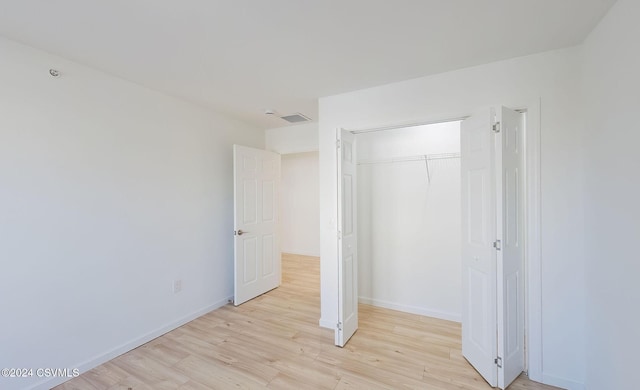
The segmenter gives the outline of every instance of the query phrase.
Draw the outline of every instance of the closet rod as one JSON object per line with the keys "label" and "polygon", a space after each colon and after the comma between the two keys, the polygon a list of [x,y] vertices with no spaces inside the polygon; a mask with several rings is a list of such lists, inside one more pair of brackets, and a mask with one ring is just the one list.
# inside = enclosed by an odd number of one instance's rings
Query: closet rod
{"label": "closet rod", "polygon": [[442,154],[420,155],[387,159],[371,160],[362,160],[356,163],[359,165],[369,165],[374,164],[395,163],[417,161],[425,161],[445,159],[453,159],[460,158],[460,153],[446,153]]}

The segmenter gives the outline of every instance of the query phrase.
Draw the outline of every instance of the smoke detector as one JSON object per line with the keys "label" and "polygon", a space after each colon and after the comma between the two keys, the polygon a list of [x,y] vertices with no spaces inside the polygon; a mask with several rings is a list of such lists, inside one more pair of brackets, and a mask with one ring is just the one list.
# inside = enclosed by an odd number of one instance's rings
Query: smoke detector
{"label": "smoke detector", "polygon": [[282,116],[280,118],[290,123],[299,123],[304,122],[311,121],[311,119],[300,113],[295,113],[290,115]]}

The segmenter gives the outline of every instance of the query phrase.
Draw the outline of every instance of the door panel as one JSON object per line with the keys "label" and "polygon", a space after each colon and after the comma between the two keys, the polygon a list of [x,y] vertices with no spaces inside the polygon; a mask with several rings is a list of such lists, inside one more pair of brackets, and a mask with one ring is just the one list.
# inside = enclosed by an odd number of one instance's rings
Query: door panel
{"label": "door panel", "polygon": [[486,227],[488,216],[487,206],[488,202],[486,198],[489,183],[487,183],[487,171],[482,169],[470,169],[467,174],[467,189],[469,193],[478,194],[468,199],[468,235],[469,243],[476,246],[485,246],[488,240]]}
{"label": "door panel", "polygon": [[462,270],[463,276],[462,347],[463,355],[486,380],[492,386],[497,386],[497,370],[494,360],[497,355],[496,328],[496,255],[492,245],[496,231],[495,206],[496,202],[495,189],[495,168],[493,160],[494,154],[491,129],[492,119],[491,113],[487,110],[464,121],[461,126],[462,220]]}
{"label": "door panel", "polygon": [[281,279],[281,257],[278,231],[280,168],[280,154],[257,149],[234,145],[234,223],[235,227],[234,242],[234,304],[238,305],[279,286]]}
{"label": "door panel", "polygon": [[256,237],[249,237],[244,239],[242,244],[243,246],[242,250],[243,256],[242,255],[243,262],[242,266],[243,268],[243,281],[244,285],[256,282],[257,274],[257,241]]}
{"label": "door panel", "polygon": [[523,140],[524,122],[522,114],[505,108],[501,108],[473,116],[463,122],[461,136],[462,156],[463,276],[463,355],[486,380],[492,386],[504,389],[524,370],[524,295],[523,269],[524,253],[523,242],[524,206],[522,196],[523,192]]}
{"label": "door panel", "polygon": [[469,269],[468,276],[469,291],[479,295],[476,297],[469,296],[468,299],[474,299],[482,303],[469,308],[469,318],[468,322],[470,331],[469,340],[479,349],[484,351],[491,350],[493,340],[489,335],[489,330],[486,324],[492,322],[484,308],[491,306],[491,282],[492,276],[478,269]]}
{"label": "door panel", "polygon": [[243,198],[242,219],[243,223],[248,224],[255,223],[257,220],[257,179],[251,179],[249,180],[243,180]]}
{"label": "door panel", "polygon": [[502,358],[502,364],[498,368],[498,387],[505,388],[524,371],[524,281],[523,277],[524,249],[523,241],[524,207],[522,196],[524,187],[522,175],[523,169],[522,143],[523,139],[524,121],[523,115],[507,108],[502,107],[496,115],[500,124],[500,132],[496,138],[496,148],[502,153],[497,153],[497,171],[502,176],[497,185],[497,204],[503,206],[498,208],[498,237],[503,237],[501,250],[497,252],[497,264],[498,268],[497,289],[498,296],[497,313],[498,343],[498,356]]}
{"label": "door panel", "polygon": [[263,256],[262,260],[263,264],[262,271],[263,269],[263,277],[267,277],[273,274],[275,269],[274,258],[274,234],[263,235]]}
{"label": "door panel", "polygon": [[337,152],[338,178],[338,233],[339,241],[338,250],[339,264],[338,275],[339,283],[338,324],[335,334],[335,345],[343,347],[358,328],[358,294],[357,271],[357,230],[356,223],[357,219],[356,190],[356,163],[355,136],[344,130],[338,130],[337,138],[340,146]]}

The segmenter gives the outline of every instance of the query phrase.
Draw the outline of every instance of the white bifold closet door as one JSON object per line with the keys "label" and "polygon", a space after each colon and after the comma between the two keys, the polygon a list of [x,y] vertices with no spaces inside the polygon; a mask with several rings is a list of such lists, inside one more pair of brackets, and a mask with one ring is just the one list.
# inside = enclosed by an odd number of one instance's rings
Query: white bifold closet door
{"label": "white bifold closet door", "polygon": [[461,126],[462,218],[462,272],[463,282],[462,343],[463,355],[492,387],[506,388],[524,369],[524,297],[523,258],[524,254],[523,235],[523,115],[506,108],[487,110],[464,121]]}
{"label": "white bifold closet door", "polygon": [[356,175],[357,170],[356,159],[355,135],[341,128],[337,133],[336,151],[338,171],[338,213],[337,217],[338,227],[338,256],[339,260],[338,277],[339,288],[338,311],[338,321],[335,332],[335,345],[343,347],[358,328],[358,291],[357,272],[358,268],[357,257],[357,232],[356,225],[357,219],[356,190],[357,186]]}

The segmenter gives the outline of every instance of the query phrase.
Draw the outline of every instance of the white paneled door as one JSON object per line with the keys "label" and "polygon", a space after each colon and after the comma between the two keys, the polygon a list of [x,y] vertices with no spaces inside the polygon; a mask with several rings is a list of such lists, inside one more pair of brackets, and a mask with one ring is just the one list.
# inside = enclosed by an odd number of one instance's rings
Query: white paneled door
{"label": "white paneled door", "polygon": [[487,110],[464,121],[461,128],[462,182],[462,270],[463,284],[462,343],[463,355],[487,381],[493,387],[506,388],[524,369],[523,233],[523,187],[522,182],[523,119],[521,114],[505,108]]}
{"label": "white paneled door", "polygon": [[496,282],[496,256],[492,244],[496,237],[495,188],[495,180],[493,154],[493,134],[491,129],[492,117],[489,111],[468,118],[461,124],[461,175],[462,203],[461,207],[462,223],[462,275],[463,299],[462,322],[462,349],[463,355],[487,381],[494,388],[497,384],[497,367],[494,362],[497,355],[496,310],[497,289]]}
{"label": "white paneled door", "polygon": [[523,115],[512,110],[503,107],[497,111],[496,119],[500,132],[496,134],[496,171],[502,180],[497,180],[497,205],[502,206],[497,208],[497,237],[501,240],[497,252],[497,322],[498,344],[498,387],[504,389],[523,372],[524,368],[524,246],[524,217],[523,152],[524,120]]}
{"label": "white paneled door", "polygon": [[281,282],[281,258],[278,222],[279,216],[280,155],[272,152],[241,146],[233,145],[234,161],[234,302],[236,306],[279,286]]}
{"label": "white paneled door", "polygon": [[338,227],[338,255],[339,259],[338,278],[339,285],[338,320],[335,333],[335,342],[337,346],[343,347],[355,332],[358,326],[357,240],[357,234],[356,223],[357,219],[356,194],[356,160],[355,135],[345,130],[338,130],[337,139],[338,193],[338,213],[337,217]]}

